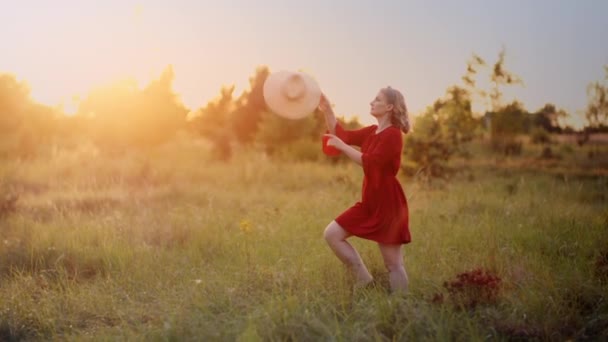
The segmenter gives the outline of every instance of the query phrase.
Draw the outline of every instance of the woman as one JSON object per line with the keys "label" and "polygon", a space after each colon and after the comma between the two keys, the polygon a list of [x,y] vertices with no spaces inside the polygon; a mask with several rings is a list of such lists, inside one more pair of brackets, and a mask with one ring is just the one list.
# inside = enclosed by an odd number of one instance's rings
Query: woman
{"label": "woman", "polygon": [[[324,234],[325,239],[337,257],[351,269],[356,279],[356,287],[362,287],[372,282],[373,278],[367,269],[358,253],[346,240],[353,235],[377,242],[389,275],[391,292],[406,293],[408,286],[408,278],[403,264],[402,245],[411,241],[408,223],[408,208],[405,196],[396,175],[399,170],[403,144],[402,132],[407,133],[410,128],[408,113],[403,95],[396,89],[388,87],[380,90],[371,103],[370,113],[377,119],[378,124],[355,130],[344,130],[337,121],[327,98],[323,94],[318,109],[324,113],[328,129],[330,133],[326,134],[327,144],[339,150],[354,162],[362,166],[364,174],[362,199],[340,215],[326,227]],[[360,146],[360,151],[350,146],[351,145]]]}

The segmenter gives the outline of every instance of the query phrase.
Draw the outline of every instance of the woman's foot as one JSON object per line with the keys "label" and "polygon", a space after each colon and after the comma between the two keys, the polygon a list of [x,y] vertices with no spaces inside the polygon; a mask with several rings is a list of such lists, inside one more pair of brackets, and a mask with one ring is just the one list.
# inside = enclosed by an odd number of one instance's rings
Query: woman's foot
{"label": "woman's foot", "polygon": [[354,287],[356,288],[360,288],[364,287],[373,282],[374,279],[365,266],[365,265],[362,264],[357,267],[353,267],[352,271],[353,271],[355,278],[355,283]]}
{"label": "woman's foot", "polygon": [[369,279],[357,280],[354,285],[355,290],[356,289],[360,289],[365,288],[373,284],[374,283],[374,279],[370,277]]}

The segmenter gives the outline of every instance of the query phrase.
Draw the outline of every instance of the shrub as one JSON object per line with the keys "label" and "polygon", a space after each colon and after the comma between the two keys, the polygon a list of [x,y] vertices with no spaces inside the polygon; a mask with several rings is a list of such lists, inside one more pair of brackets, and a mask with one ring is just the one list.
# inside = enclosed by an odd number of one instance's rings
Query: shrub
{"label": "shrub", "polygon": [[13,194],[8,194],[10,195],[5,195],[4,197],[0,197],[0,219],[1,219],[17,211],[17,202],[19,197],[18,196]]}
{"label": "shrub", "polygon": [[444,286],[447,290],[451,300],[455,305],[470,309],[475,307],[480,304],[493,304],[497,302],[501,284],[501,278],[490,271],[478,268],[473,270],[461,273],[457,275],[455,280],[445,282]]}
{"label": "shrub", "polygon": [[514,156],[521,155],[523,148],[523,143],[519,140],[514,137],[508,136],[493,136],[491,140],[491,146],[493,150],[501,153],[507,156]]}
{"label": "shrub", "polygon": [[552,142],[551,137],[548,131],[541,127],[536,127],[531,130],[530,134],[531,142],[535,144],[548,144]]}

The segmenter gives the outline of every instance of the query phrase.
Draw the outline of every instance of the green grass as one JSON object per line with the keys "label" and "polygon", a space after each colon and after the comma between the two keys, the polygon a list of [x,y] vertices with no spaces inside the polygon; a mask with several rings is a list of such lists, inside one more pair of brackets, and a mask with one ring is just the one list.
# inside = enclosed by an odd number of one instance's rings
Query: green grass
{"label": "green grass", "polygon": [[[351,240],[378,281],[378,286],[353,293],[348,275],[321,238],[325,225],[359,198],[362,173],[358,166],[346,163],[280,163],[255,154],[238,154],[231,164],[209,161],[202,147],[186,143],[120,157],[103,157],[86,148],[75,151],[59,151],[53,156],[24,162],[10,161],[0,163],[0,190],[19,195],[16,210],[0,215],[0,339],[137,340],[336,340],[343,341],[376,340],[506,340],[519,338],[546,340],[600,338],[608,335],[608,177],[600,175],[565,176],[568,154],[585,159],[575,152],[565,151],[559,173],[504,167],[504,163],[485,163],[473,159],[467,171],[448,181],[427,184],[415,179],[401,179],[409,201],[413,242],[405,247],[405,264],[410,280],[410,292],[404,299],[387,294],[387,276],[377,246],[368,240]],[[497,301],[468,309],[457,306],[443,286],[458,274],[479,267],[495,272],[503,280]],[[445,300],[441,303],[431,300],[442,292]]]}

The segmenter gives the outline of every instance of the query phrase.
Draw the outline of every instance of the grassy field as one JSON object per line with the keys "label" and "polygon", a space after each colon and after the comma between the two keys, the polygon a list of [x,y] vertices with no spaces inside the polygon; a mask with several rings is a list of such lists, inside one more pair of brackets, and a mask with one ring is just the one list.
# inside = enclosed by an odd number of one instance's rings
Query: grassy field
{"label": "grassy field", "polygon": [[[91,149],[55,151],[54,155],[27,161],[3,161],[0,165],[0,188],[4,197],[0,212],[0,340],[230,340],[249,341],[266,340],[411,341],[536,339],[540,340],[595,339],[608,338],[608,184],[606,147],[555,146],[559,158],[539,160],[539,146],[517,158],[478,157],[456,162],[461,171],[448,181],[423,182],[420,178],[401,178],[410,206],[412,243],[405,247],[405,264],[410,280],[410,292],[404,299],[387,294],[387,276],[377,246],[370,241],[352,240],[377,280],[376,286],[354,292],[346,272],[322,239],[323,227],[360,197],[362,170],[352,163],[277,162],[256,154],[239,153],[227,164],[207,160],[204,146],[183,142],[155,150],[116,157],[103,157]],[[501,279],[491,291],[483,281],[446,286],[458,280],[457,275],[479,268]]]}

